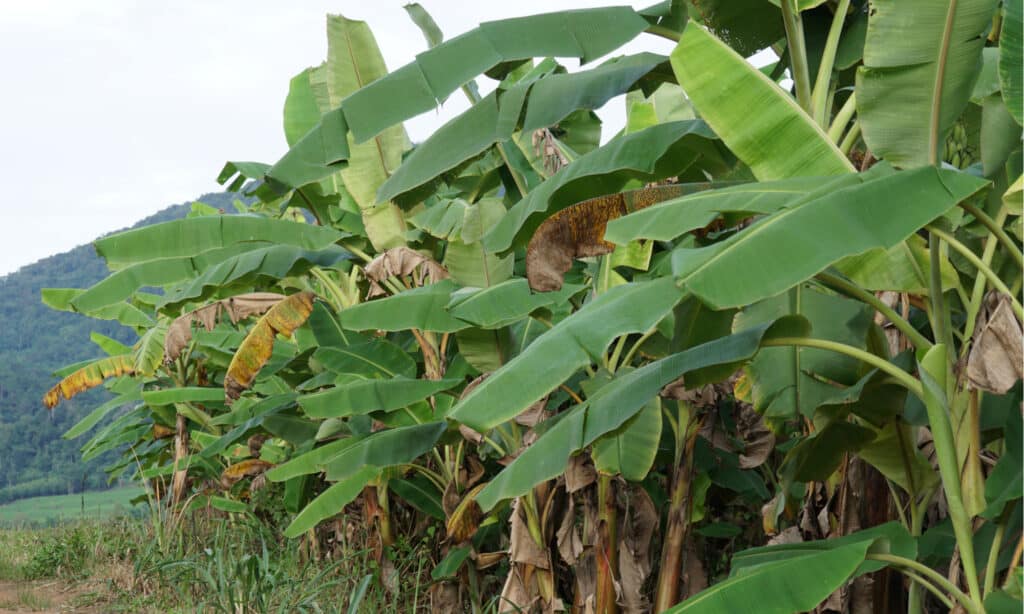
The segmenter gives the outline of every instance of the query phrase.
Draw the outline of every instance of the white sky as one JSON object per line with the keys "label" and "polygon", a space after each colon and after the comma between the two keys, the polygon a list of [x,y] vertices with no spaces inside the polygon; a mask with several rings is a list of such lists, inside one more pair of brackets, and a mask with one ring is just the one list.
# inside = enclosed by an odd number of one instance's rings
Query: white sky
{"label": "white sky", "polygon": [[[406,1],[300,0],[289,2],[263,0],[167,1],[149,0],[0,0],[0,72],[4,84],[0,102],[0,181],[5,193],[0,200],[0,275],[128,225],[167,206],[221,189],[214,179],[227,159],[275,162],[286,149],[280,117],[290,77],[308,66],[320,63],[326,55],[325,14],[330,12],[369,22],[391,70],[405,64],[427,47],[422,35],[401,7]],[[484,21],[570,8],[622,4],[621,0],[518,0],[513,3],[421,0],[449,39]],[[467,106],[463,97],[454,94],[439,113],[428,113],[405,123],[412,139],[421,140]],[[660,38],[643,35],[622,49],[624,54],[645,50],[668,55],[673,44]],[[605,137],[622,127],[622,98],[598,112],[606,120]],[[642,8],[655,0],[633,3]],[[574,69],[576,60],[562,60]]]}

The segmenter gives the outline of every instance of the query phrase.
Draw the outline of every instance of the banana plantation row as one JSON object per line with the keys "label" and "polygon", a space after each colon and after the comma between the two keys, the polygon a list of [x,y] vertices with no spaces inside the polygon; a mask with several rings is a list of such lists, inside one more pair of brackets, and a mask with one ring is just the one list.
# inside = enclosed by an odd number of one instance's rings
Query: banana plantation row
{"label": "banana plantation row", "polygon": [[[1021,594],[1021,4],[994,0],[791,0],[733,3],[696,0],[553,13],[486,23],[449,41],[420,5],[405,7],[427,40],[416,60],[389,73],[367,24],[333,15],[327,18],[328,58],[292,78],[283,112],[289,150],[275,163],[229,162],[219,181],[257,199],[230,216],[197,202],[189,218],[108,236],[94,243],[112,274],[90,289],[45,289],[46,304],[131,326],[140,336],[132,348],[97,335],[106,358],[61,369],[46,406],[102,383],[114,396],[66,434],[91,434],[83,455],[125,450],[111,473],[145,479],[163,506],[199,512],[264,516],[251,492],[271,488],[290,519],[282,537],[319,549],[343,522],[358,522],[378,557],[406,536],[432,534],[431,608],[435,611],[712,612],[1019,611]],[[467,96],[471,107],[421,143],[411,144],[402,123],[454,96]],[[625,94],[625,128],[607,136],[593,110]],[[656,36],[675,41],[672,54],[614,55],[622,45]],[[745,58],[769,48],[778,60],[759,70]],[[498,84],[485,96],[474,81],[483,74]],[[578,58],[581,70],[568,72],[563,59]]]}

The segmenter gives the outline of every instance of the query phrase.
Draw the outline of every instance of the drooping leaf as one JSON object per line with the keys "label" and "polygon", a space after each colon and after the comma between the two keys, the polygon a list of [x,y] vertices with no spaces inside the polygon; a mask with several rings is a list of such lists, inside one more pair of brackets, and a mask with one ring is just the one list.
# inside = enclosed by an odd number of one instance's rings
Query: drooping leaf
{"label": "drooping leaf", "polygon": [[500,89],[479,101],[472,107],[437,130],[408,156],[395,174],[382,185],[377,195],[379,201],[392,200],[428,182],[480,154],[493,145],[510,139],[518,131],[528,134],[537,129],[553,126],[576,110],[601,108],[611,97],[621,94],[667,58],[653,54],[644,53],[613,59],[589,71],[551,74],[536,81],[514,84],[507,90]]}
{"label": "drooping leaf", "polygon": [[282,534],[287,538],[292,539],[300,536],[317,525],[321,521],[342,512],[343,508],[360,494],[366,484],[377,477],[380,473],[380,468],[371,466],[364,466],[357,469],[345,479],[334,484],[307,505],[295,518]]}
{"label": "drooping leaf", "polygon": [[599,471],[612,475],[620,475],[627,480],[639,482],[646,477],[655,459],[658,449],[661,436],[663,420],[660,399],[656,397],[645,405],[617,431],[601,437],[594,442],[592,452],[595,468]]}
{"label": "drooping leaf", "polygon": [[600,437],[621,427],[657,395],[662,388],[680,376],[714,365],[728,365],[724,370],[726,378],[740,364],[755,355],[763,337],[799,334],[806,332],[806,322],[799,318],[786,318],[772,325],[765,325],[711,341],[646,365],[613,380],[601,388],[584,404],[569,411],[497,475],[477,497],[477,501],[485,511],[492,509],[500,501],[525,494],[535,485],[563,473],[571,455],[591,444]]}
{"label": "drooping leaf", "polygon": [[241,243],[266,242],[292,246],[312,251],[326,248],[345,236],[333,228],[258,216],[222,215],[190,218],[151,225],[118,233],[99,239],[94,243],[97,253],[106,260],[109,267],[116,270],[131,264],[166,258],[190,257],[210,250],[224,248]]}
{"label": "drooping leaf", "polygon": [[60,288],[42,288],[41,293],[42,303],[55,310],[85,313],[89,317],[102,320],[113,320],[130,327],[144,327],[153,325],[153,320],[136,306],[122,302],[118,302],[87,312],[83,312],[74,306],[73,301],[85,291],[80,289]]}
{"label": "drooping leaf", "polygon": [[928,0],[884,0],[871,3],[863,65],[857,70],[856,89],[858,117],[865,143],[876,156],[897,166],[909,168],[930,164],[939,155],[947,134],[968,103],[974,82],[980,70],[986,30],[989,26],[998,0],[965,0],[954,3],[939,3]]}
{"label": "drooping leaf", "polygon": [[312,310],[314,295],[310,292],[300,292],[280,301],[263,315],[246,337],[231,361],[224,379],[224,390],[228,399],[236,399],[245,389],[249,388],[257,374],[270,357],[276,335],[291,336],[292,332],[305,322]]}
{"label": "drooping leaf", "polygon": [[514,417],[562,383],[577,370],[595,360],[614,338],[625,333],[646,331],[664,317],[681,297],[670,278],[618,286],[601,295],[574,314],[558,323],[475,389],[455,406],[449,416],[480,432],[484,432]]}
{"label": "drooping leaf", "polygon": [[491,251],[502,252],[513,246],[525,243],[545,218],[571,205],[590,198],[617,192],[631,180],[655,181],[681,173],[699,159],[715,136],[703,121],[689,120],[656,125],[641,131],[621,136],[579,158],[545,181],[510,209],[508,213],[484,239],[484,247]]}
{"label": "drooping leaf", "polygon": [[396,428],[379,431],[359,440],[326,463],[325,467],[327,479],[331,481],[344,479],[364,466],[385,467],[409,462],[430,450],[448,427],[445,422],[431,422],[423,424]]}
{"label": "drooping leaf", "polygon": [[809,201],[801,206],[782,210],[766,217],[724,241],[702,249],[678,249],[673,255],[673,271],[684,287],[715,309],[749,304],[781,292],[810,277],[842,258],[877,248],[890,248],[985,186],[984,181],[962,173],[929,167],[897,173],[865,173],[856,176],[856,184]]}
{"label": "drooping leaf", "polygon": [[767,181],[806,176],[829,176],[853,172],[853,166],[810,116],[800,109],[792,97],[720,40],[705,30],[692,24],[685,29],[678,45],[671,55],[672,66],[680,83],[701,116],[729,148],[748,165],[759,180]]}
{"label": "drooping leaf", "polygon": [[80,393],[100,385],[107,378],[125,375],[132,375],[135,371],[132,355],[128,353],[99,359],[65,377],[44,395],[43,402],[48,409],[53,409],[59,402],[61,398],[69,399]]}
{"label": "drooping leaf", "polygon": [[65,432],[62,436],[65,439],[73,439],[83,434],[91,429],[105,417],[114,411],[130,403],[137,401],[141,399],[141,387],[137,387],[133,391],[119,395],[97,407],[85,417]]}

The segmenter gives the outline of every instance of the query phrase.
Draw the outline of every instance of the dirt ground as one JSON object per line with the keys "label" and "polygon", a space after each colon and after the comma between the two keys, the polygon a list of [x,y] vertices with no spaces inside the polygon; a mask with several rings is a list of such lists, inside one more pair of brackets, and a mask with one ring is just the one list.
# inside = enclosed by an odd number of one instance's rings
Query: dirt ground
{"label": "dirt ground", "polygon": [[0,614],[15,612],[35,612],[56,613],[73,612],[87,614],[97,613],[102,611],[91,606],[79,605],[82,601],[80,597],[93,591],[96,587],[90,587],[88,583],[69,584],[60,580],[40,580],[42,581],[21,582],[0,581]]}

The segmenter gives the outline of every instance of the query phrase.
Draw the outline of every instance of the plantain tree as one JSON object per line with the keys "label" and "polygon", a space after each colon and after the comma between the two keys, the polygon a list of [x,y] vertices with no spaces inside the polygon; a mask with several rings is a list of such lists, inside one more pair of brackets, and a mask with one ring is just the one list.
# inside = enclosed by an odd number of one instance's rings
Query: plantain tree
{"label": "plantain tree", "polygon": [[[668,611],[684,612],[841,610],[922,612],[939,606],[981,613],[1019,607],[1021,516],[1021,188],[1020,7],[996,2],[693,2],[634,9],[616,6],[490,22],[447,41],[422,6],[407,7],[430,47],[409,64],[389,73],[365,23],[328,17],[328,59],[292,78],[283,114],[289,149],[276,163],[228,162],[220,181],[257,199],[238,216],[197,209],[193,218],[104,238],[96,246],[114,273],[92,289],[48,291],[50,304],[136,325],[141,341],[63,380],[47,402],[108,378],[118,397],[71,430],[80,435],[125,403],[140,403],[105,426],[86,450],[133,444],[122,465],[150,478],[177,473],[174,505],[191,485],[194,504],[252,514],[243,487],[281,483],[291,520],[283,535],[317,544],[316,525],[360,508],[378,552],[429,523],[437,523],[430,606],[437,611],[481,610]],[[467,96],[471,108],[413,147],[400,124],[455,94]],[[644,33],[677,42],[670,58],[643,52],[588,65]],[[594,109],[625,93],[625,129],[603,137]],[[746,58],[769,48],[779,60],[758,70]],[[155,426],[173,428],[176,446],[148,435]],[[485,73],[498,83],[485,97],[474,79]],[[568,73],[557,58],[579,58],[584,67]],[[248,316],[261,315],[249,330],[235,328]]]}

